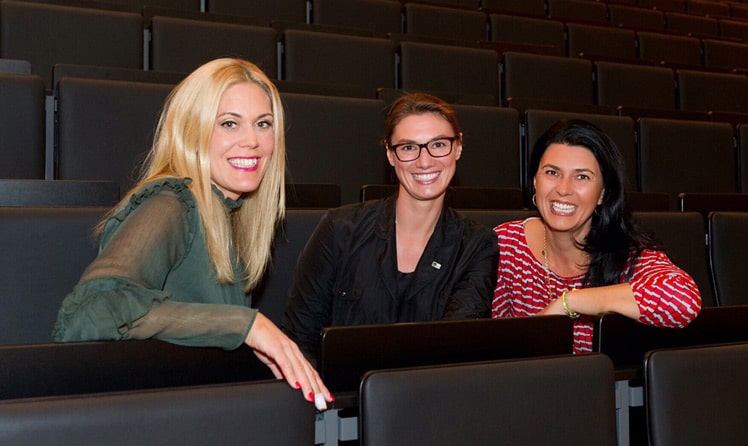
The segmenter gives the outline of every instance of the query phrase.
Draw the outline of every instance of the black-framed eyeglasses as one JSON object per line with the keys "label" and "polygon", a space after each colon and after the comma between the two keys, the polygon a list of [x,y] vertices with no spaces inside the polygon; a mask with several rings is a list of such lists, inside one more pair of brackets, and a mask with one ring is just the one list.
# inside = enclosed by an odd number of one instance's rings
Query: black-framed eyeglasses
{"label": "black-framed eyeglasses", "polygon": [[413,142],[391,145],[387,144],[387,148],[393,151],[398,160],[405,162],[414,161],[420,157],[421,149],[426,149],[430,156],[436,158],[444,157],[450,154],[452,150],[454,141],[458,139],[455,135],[454,137],[442,137],[434,139],[426,143],[421,144]]}

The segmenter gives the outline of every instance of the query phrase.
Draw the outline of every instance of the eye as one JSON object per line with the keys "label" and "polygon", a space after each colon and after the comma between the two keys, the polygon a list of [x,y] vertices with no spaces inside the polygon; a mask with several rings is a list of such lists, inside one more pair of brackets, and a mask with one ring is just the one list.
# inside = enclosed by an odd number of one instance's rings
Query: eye
{"label": "eye", "polygon": [[273,124],[273,122],[269,120],[261,120],[263,121],[259,121],[256,125],[261,128],[272,128]]}
{"label": "eye", "polygon": [[590,176],[586,174],[580,174],[576,177],[580,180],[589,180],[590,178]]}
{"label": "eye", "polygon": [[546,169],[544,172],[544,174],[551,176],[556,176],[559,174],[553,169]]}
{"label": "eye", "polygon": [[446,141],[444,140],[437,140],[432,142],[432,147],[437,149],[446,147],[447,145]]}
{"label": "eye", "polygon": [[398,150],[403,152],[416,151],[418,150],[418,146],[413,144],[405,144],[398,146]]}
{"label": "eye", "polygon": [[235,121],[231,120],[228,120],[220,123],[221,126],[227,128],[232,129],[237,127],[238,125],[239,124]]}

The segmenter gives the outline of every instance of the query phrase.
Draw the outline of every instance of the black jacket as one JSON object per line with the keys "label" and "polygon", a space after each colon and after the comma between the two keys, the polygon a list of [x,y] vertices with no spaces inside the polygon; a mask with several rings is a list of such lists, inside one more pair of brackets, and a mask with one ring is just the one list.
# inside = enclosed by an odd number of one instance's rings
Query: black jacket
{"label": "black jacket", "polygon": [[372,324],[490,317],[492,298],[496,279],[498,256],[497,238],[492,230],[462,217],[452,210],[445,207],[413,275],[407,294],[398,299],[398,279],[395,231],[395,212],[396,194],[386,199],[347,206],[330,210],[321,220],[299,258],[282,325],[283,330],[295,341],[308,357],[315,358],[318,353],[321,328],[329,326]]}

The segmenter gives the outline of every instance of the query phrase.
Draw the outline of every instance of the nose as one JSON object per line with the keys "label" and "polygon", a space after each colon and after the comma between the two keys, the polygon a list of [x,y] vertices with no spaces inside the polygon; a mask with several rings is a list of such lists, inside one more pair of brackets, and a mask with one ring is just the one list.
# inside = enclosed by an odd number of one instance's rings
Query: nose
{"label": "nose", "polygon": [[257,147],[258,143],[258,138],[255,132],[254,127],[245,127],[241,132],[239,136],[239,145],[244,148],[248,148],[251,149]]}
{"label": "nose", "polygon": [[427,168],[433,166],[434,158],[430,154],[426,148],[427,147],[421,147],[419,156],[416,160],[416,166],[420,168]]}
{"label": "nose", "polygon": [[567,195],[571,194],[572,190],[572,183],[571,185],[572,178],[569,176],[564,176],[559,179],[557,184],[556,189],[559,195]]}

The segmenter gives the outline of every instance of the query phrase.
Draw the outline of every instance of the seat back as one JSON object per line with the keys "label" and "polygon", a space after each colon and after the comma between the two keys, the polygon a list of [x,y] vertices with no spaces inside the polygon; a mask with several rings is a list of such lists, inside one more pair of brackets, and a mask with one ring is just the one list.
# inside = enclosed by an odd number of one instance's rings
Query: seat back
{"label": "seat back", "polygon": [[[637,56],[636,51],[634,31],[627,29],[621,29],[608,26],[597,26],[573,23],[569,23],[566,27],[567,37],[567,56],[572,57],[578,57],[582,56],[590,58],[597,56],[619,59],[636,60]],[[598,2],[591,4],[603,5]],[[578,3],[591,3],[582,1]]]}
{"label": "seat back", "polygon": [[712,39],[703,39],[702,43],[704,55],[704,65],[707,67],[713,67],[727,69],[739,68],[743,69],[748,68],[748,44]]}
{"label": "seat back", "polygon": [[46,88],[51,88],[52,67],[56,63],[70,63],[134,68],[143,68],[143,23],[141,15],[137,13],[110,11],[102,9],[69,7],[51,4],[5,1],[0,4],[0,57],[26,60],[31,63],[32,73],[39,75],[44,81]]}
{"label": "seat back", "polygon": [[0,404],[0,442],[5,445],[52,444],[69,446],[94,443],[114,445],[152,445],[175,444],[186,445],[223,444],[245,444],[249,442],[258,444],[309,445],[314,441],[314,408],[283,381],[265,381],[232,385],[195,387],[154,391],[94,395],[76,398],[19,401]]}
{"label": "seat back", "polygon": [[59,207],[82,206],[107,207],[115,205],[120,199],[119,187],[116,183],[109,181],[75,181],[53,180],[8,180],[0,179],[0,207]]}
{"label": "seat back", "polygon": [[748,425],[745,421],[748,413],[748,382],[745,378],[748,374],[748,343],[715,346],[652,351],[646,356],[644,389],[649,441],[652,446],[669,446],[694,444],[742,445],[748,437]]}
{"label": "seat back", "polygon": [[40,179],[45,177],[45,85],[38,75],[0,73],[0,136],[0,178],[11,178]]}
{"label": "seat back", "polygon": [[302,24],[306,23],[306,13],[307,6],[305,0],[211,0],[207,5],[207,12],[232,16],[246,17],[269,25],[273,22],[281,22],[293,24]]}
{"label": "seat back", "polygon": [[639,53],[639,59],[646,62],[657,63],[663,63],[693,65],[701,65],[701,44],[699,38],[684,36],[641,31],[637,33],[637,38]]}
{"label": "seat back", "polygon": [[595,64],[595,71],[596,99],[598,104],[614,107],[622,106],[643,109],[651,109],[674,110],[676,105],[675,83],[674,72],[671,68],[600,61]]}
{"label": "seat back", "polygon": [[637,7],[635,2],[633,6],[616,4],[608,3],[608,20],[614,26],[626,28],[631,28],[658,31],[664,31],[664,16],[663,11]]}
{"label": "seat back", "polygon": [[543,18],[529,17],[519,15],[499,14],[493,13],[489,15],[490,26],[490,40],[496,42],[510,42],[522,44],[539,45],[553,48],[551,54],[562,57],[565,55],[564,23],[560,21]]}
{"label": "seat back", "polygon": [[713,36],[718,36],[718,24],[715,18],[702,15],[701,16],[694,14],[681,12],[665,11],[666,30],[675,34],[688,35]]}
{"label": "seat back", "polygon": [[201,65],[213,59],[223,57],[239,57],[250,61],[256,65],[270,78],[279,78],[277,55],[278,38],[276,31],[272,28],[239,24],[187,19],[172,17],[156,16],[151,19],[150,27],[151,35],[150,69],[161,71],[189,73]]}
{"label": "seat back", "polygon": [[745,272],[744,263],[740,260],[745,258],[745,253],[748,248],[748,212],[714,212],[709,215],[708,227],[709,235],[709,250],[711,271],[715,289],[716,300],[719,305],[735,305],[748,304],[748,277]]}
{"label": "seat back", "polygon": [[547,5],[548,9],[547,14],[549,18],[557,20],[575,20],[589,22],[598,22],[602,24],[606,21],[607,15],[606,5],[602,3],[582,1],[583,0],[548,0]]}
{"label": "seat back", "polygon": [[676,74],[678,83],[678,95],[680,110],[705,112],[714,111],[748,113],[748,78],[743,75],[685,70],[677,70]]}
{"label": "seat back", "polygon": [[677,265],[689,274],[695,281],[701,293],[703,307],[715,305],[707,259],[706,242],[706,230],[704,220],[698,212],[634,212],[633,217],[643,230],[651,232],[656,240],[662,243],[666,251],[673,261]]}
{"label": "seat back", "polygon": [[385,37],[389,33],[398,33],[402,32],[401,4],[387,0],[361,0],[354,2],[346,0],[312,0],[312,24],[328,25],[346,28],[355,28],[371,31],[375,36]]}
{"label": "seat back", "polygon": [[[513,444],[532,445],[616,445],[614,384],[612,363],[603,355],[586,355],[489,362],[400,370],[381,370],[367,373],[362,380],[360,390],[360,437],[362,446],[434,445],[465,444],[480,446],[494,445],[503,438]],[[581,430],[571,426],[565,414],[572,414],[594,421]],[[542,428],[538,428],[538,420],[542,420]]]}
{"label": "seat back", "polygon": [[120,188],[121,194],[125,194],[134,184],[140,167],[151,145],[159,114],[166,98],[174,86],[167,84],[115,81],[94,79],[62,78],[59,83],[56,94],[58,104],[57,113],[57,167],[56,178],[64,180],[108,180],[116,182]]}
{"label": "seat back", "polygon": [[478,41],[487,39],[487,19],[486,14],[474,7],[472,10],[415,3],[405,3],[403,8],[405,20],[405,33],[409,35],[431,37],[454,40],[460,40],[474,43]]}
{"label": "seat back", "polygon": [[84,270],[97,254],[97,246],[92,233],[93,228],[109,209],[98,207],[60,208],[17,208],[0,208],[0,231],[3,241],[3,248],[0,252],[0,269],[2,276],[0,280],[0,344],[15,344],[49,342],[62,300],[74,287]]}

